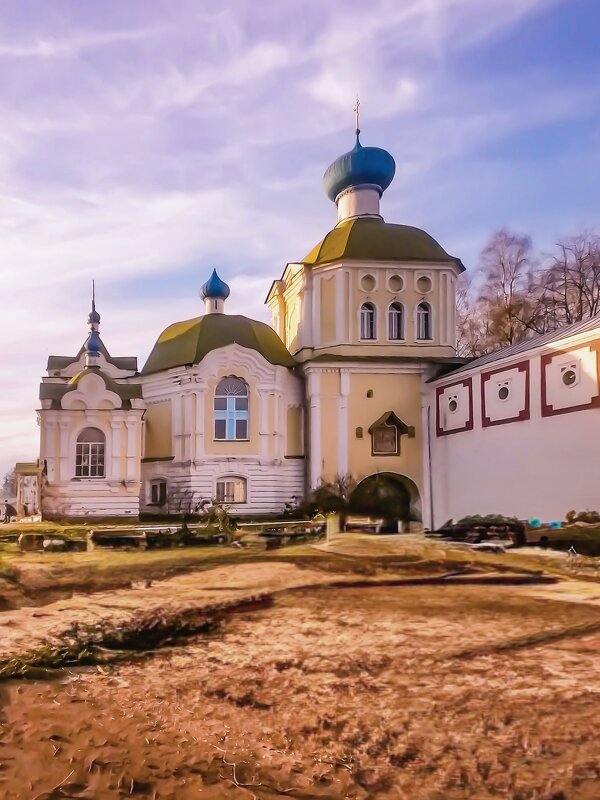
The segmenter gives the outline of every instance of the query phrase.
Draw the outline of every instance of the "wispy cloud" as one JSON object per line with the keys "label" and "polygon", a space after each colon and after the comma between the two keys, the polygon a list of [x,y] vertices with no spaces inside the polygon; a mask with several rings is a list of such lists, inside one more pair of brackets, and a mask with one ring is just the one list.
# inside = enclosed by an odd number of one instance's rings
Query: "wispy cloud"
{"label": "wispy cloud", "polygon": [[[0,248],[2,313],[0,317],[0,472],[15,460],[36,457],[36,389],[48,355],[75,353],[84,339],[91,278],[98,282],[103,337],[114,354],[146,356],[164,325],[202,312],[198,289],[213,265],[232,283],[228,310],[266,319],[262,301],[271,280],[279,275],[285,263],[302,257],[333,223],[335,214],[319,183],[329,161],[352,144],[353,104],[357,91],[361,97],[363,141],[392,149],[399,172],[383,203],[387,218],[427,227],[469,263],[495,223],[503,224],[522,195],[531,207],[520,228],[527,231],[528,219],[542,234],[560,213],[565,220],[600,211],[597,201],[564,194],[562,212],[556,202],[542,221],[549,194],[548,169],[574,170],[582,185],[600,172],[599,159],[559,166],[534,158],[526,167],[506,163],[493,149],[517,136],[539,137],[556,126],[577,124],[598,111],[598,91],[589,65],[572,74],[557,72],[554,52],[543,53],[543,42],[531,41],[536,56],[511,68],[510,37],[569,4],[545,0],[374,0],[367,6],[358,0],[294,0],[276,5],[237,0],[235,5],[158,0],[137,4],[52,4],[34,0],[10,16],[0,11]],[[506,41],[506,63],[498,63],[497,44]],[[468,69],[470,58],[477,58],[478,69]]]}
{"label": "wispy cloud", "polygon": [[19,42],[4,42],[0,40],[0,58],[35,59],[70,58],[81,56],[87,51],[114,46],[118,44],[133,43],[159,34],[159,29],[151,29],[139,28],[132,30],[117,30],[101,32],[79,33],[57,37],[37,37],[31,40]]}

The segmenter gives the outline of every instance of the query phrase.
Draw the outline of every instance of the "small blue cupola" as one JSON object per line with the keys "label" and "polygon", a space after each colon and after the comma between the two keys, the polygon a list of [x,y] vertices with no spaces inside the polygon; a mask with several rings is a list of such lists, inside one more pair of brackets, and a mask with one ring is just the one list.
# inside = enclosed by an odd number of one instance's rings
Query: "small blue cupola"
{"label": "small blue cupola", "polygon": [[219,299],[226,300],[230,294],[230,287],[225,282],[221,280],[216,271],[214,268],[209,280],[201,287],[201,299]]}
{"label": "small blue cupola", "polygon": [[200,295],[205,302],[206,313],[223,313],[224,309],[224,301],[230,296],[230,287],[223,281],[219,277],[215,268],[207,282],[201,288]]}
{"label": "small blue cupola", "polygon": [[101,342],[99,334],[97,330],[92,329],[84,345],[85,352],[93,356],[98,356],[101,351]]}

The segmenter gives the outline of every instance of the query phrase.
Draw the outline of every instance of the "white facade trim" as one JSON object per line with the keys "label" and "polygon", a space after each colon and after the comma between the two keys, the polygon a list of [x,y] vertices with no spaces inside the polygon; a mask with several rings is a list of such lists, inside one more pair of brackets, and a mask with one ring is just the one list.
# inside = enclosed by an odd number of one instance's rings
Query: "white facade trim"
{"label": "white facade trim", "polygon": [[348,398],[350,391],[350,374],[348,369],[340,369],[340,388],[338,398],[338,423],[337,438],[338,450],[337,454],[338,470],[338,474],[342,475],[346,475],[348,471],[348,445],[349,441],[348,418]]}

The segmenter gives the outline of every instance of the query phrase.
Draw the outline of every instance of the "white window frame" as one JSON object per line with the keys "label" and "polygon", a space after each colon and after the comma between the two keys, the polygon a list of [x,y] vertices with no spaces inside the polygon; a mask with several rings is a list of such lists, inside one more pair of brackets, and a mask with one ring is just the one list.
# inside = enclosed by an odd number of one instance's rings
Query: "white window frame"
{"label": "white window frame", "polygon": [[[106,436],[102,430],[94,426],[87,426],[78,433],[75,446],[75,455],[74,474],[75,478],[92,479],[104,479],[106,476],[106,463],[107,459]],[[96,441],[80,441],[80,438],[88,431],[97,431],[100,436]]]}
{"label": "white window frame", "polygon": [[[213,400],[213,431],[214,441],[248,441],[250,437],[250,401],[248,384],[243,379],[236,376],[231,375],[220,378],[215,389]],[[245,394],[219,394],[219,385],[228,380],[237,381],[245,387]],[[246,422],[246,435],[237,437],[237,422]],[[217,421],[225,421],[225,436],[217,436]],[[246,398],[247,409],[237,409],[237,399]],[[217,401],[225,401],[225,409],[216,409]]]}
{"label": "white window frame", "polygon": [[248,483],[246,478],[239,476],[223,476],[216,479],[215,486],[215,500],[219,503],[224,503],[228,505],[236,505],[248,503]]}
{"label": "white window frame", "polygon": [[[405,341],[405,335],[406,315],[404,306],[399,300],[394,300],[389,304],[387,315],[387,335],[388,341],[398,342],[399,341]],[[392,319],[392,314],[400,317],[400,336],[391,337]],[[395,306],[398,308],[393,308]]]}
{"label": "white window frame", "polygon": [[[371,300],[365,300],[361,305],[359,309],[359,339],[362,341],[377,341],[377,306]],[[372,315],[372,336],[367,336],[363,335],[367,329],[366,325],[363,321],[367,314]]]}
{"label": "white window frame", "polygon": [[[433,341],[433,312],[431,304],[425,300],[421,300],[418,304],[416,309],[415,326],[415,340],[418,342],[429,342]],[[425,316],[428,320],[429,336],[425,337],[420,335],[421,331],[421,318]],[[427,310],[422,309],[422,306],[426,306]]]}

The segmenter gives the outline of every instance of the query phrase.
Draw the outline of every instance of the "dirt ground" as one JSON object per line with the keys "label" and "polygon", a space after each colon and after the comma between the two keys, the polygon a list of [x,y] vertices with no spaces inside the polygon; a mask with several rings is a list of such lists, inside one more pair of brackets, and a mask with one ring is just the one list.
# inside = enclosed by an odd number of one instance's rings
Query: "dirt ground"
{"label": "dirt ground", "polygon": [[221,634],[158,651],[147,658],[107,667],[72,670],[55,682],[12,682],[0,688],[0,796],[6,800],[112,799],[132,797],[180,800],[230,798],[373,798],[405,800],[503,799],[508,800],[596,800],[600,794],[600,749],[596,738],[600,706],[600,607],[533,596],[531,588],[431,586],[306,590],[279,595],[274,606],[229,617]]}

